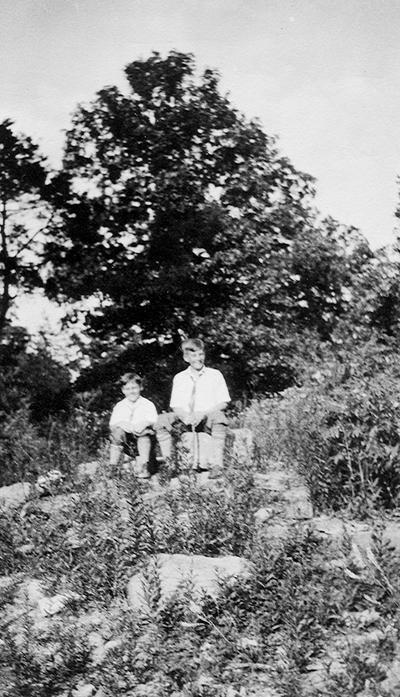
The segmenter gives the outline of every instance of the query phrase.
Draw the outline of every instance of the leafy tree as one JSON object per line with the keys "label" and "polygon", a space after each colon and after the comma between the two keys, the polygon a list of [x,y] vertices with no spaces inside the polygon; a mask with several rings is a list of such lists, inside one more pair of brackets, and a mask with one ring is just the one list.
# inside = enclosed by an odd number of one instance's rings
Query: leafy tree
{"label": "leafy tree", "polygon": [[46,286],[50,297],[86,304],[86,326],[93,339],[90,348],[93,356],[115,359],[123,354],[143,365],[146,345],[158,345],[160,361],[164,367],[166,352],[173,360],[181,333],[196,333],[211,339],[214,362],[230,358],[233,379],[238,391],[249,388],[279,388],[294,378],[288,357],[298,334],[307,323],[318,332],[329,333],[334,315],[342,311],[341,290],[350,267],[346,249],[332,220],[318,226],[312,206],[314,179],[298,171],[278,151],[275,140],[264,133],[257,121],[247,121],[219,91],[217,72],[208,69],[197,79],[192,55],[172,52],[164,59],[156,52],[147,60],[133,61],[125,70],[130,89],[128,95],[111,86],[100,91],[90,104],[78,107],[67,137],[63,167],[54,196],[61,220],[55,231],[55,240],[47,245],[47,256],[55,269]]}
{"label": "leafy tree", "polygon": [[70,378],[68,369],[53,359],[45,343],[29,349],[30,338],[26,331],[21,327],[7,325],[4,330],[3,339],[0,345],[0,416],[14,413],[23,406],[29,408],[30,414],[36,422],[67,406],[67,400],[70,395]]}
{"label": "leafy tree", "polygon": [[44,158],[38,153],[38,148],[27,136],[14,134],[12,121],[8,119],[0,123],[0,339],[3,334],[8,320],[8,314],[17,289],[22,287],[29,288],[42,284],[38,268],[38,258],[36,254],[36,246],[42,232],[41,222],[50,215],[43,202],[47,173]]}

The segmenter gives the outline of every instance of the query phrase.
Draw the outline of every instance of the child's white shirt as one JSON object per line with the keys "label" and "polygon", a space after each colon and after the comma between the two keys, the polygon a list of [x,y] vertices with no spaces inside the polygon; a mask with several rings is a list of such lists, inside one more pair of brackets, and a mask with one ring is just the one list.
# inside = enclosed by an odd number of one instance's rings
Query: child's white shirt
{"label": "child's white shirt", "polygon": [[204,366],[200,372],[194,371],[189,367],[176,375],[173,380],[173,384],[170,405],[171,409],[180,408],[190,412],[190,402],[193,397],[194,411],[210,411],[221,403],[230,402],[230,396],[224,377],[219,370]]}
{"label": "child's white shirt", "polygon": [[140,433],[146,426],[153,425],[157,422],[158,415],[154,403],[140,395],[134,403],[125,397],[115,405],[112,411],[109,424],[111,428],[119,425],[125,431],[129,433]]}

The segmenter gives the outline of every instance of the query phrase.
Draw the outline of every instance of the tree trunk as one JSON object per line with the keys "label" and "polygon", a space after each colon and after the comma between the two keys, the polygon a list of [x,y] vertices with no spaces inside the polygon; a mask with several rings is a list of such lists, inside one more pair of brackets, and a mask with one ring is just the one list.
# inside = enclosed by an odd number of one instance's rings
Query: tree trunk
{"label": "tree trunk", "polygon": [[6,323],[7,315],[10,305],[11,268],[10,257],[9,258],[7,239],[6,229],[7,213],[6,202],[3,198],[2,206],[0,230],[0,261],[2,268],[1,273],[3,286],[2,293],[0,300],[0,341],[2,338]]}

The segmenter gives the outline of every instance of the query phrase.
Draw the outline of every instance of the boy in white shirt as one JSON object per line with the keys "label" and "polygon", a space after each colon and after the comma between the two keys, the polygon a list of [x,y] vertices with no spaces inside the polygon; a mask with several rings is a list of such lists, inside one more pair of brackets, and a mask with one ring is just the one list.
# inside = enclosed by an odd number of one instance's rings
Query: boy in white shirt
{"label": "boy in white shirt", "polygon": [[143,380],[140,376],[133,372],[124,374],[120,381],[124,398],[114,406],[109,423],[111,437],[110,454],[110,465],[117,465],[125,446],[136,442],[138,452],[137,465],[137,477],[146,478],[150,477],[148,468],[151,445],[151,437],[154,432],[154,427],[158,418],[156,407],[151,401],[141,396]]}
{"label": "boy in white shirt", "polygon": [[212,440],[212,460],[202,468],[211,467],[211,476],[218,476],[223,464],[223,456],[227,425],[227,419],[224,412],[231,398],[224,377],[220,371],[205,366],[205,350],[203,341],[199,339],[188,339],[182,343],[183,358],[190,365],[187,369],[174,376],[170,405],[172,413],[164,414],[160,416],[156,427],[157,435],[163,457],[167,458],[171,456],[171,433],[172,427],[176,422],[180,423],[184,431],[192,433],[194,439],[197,433],[208,433]]}

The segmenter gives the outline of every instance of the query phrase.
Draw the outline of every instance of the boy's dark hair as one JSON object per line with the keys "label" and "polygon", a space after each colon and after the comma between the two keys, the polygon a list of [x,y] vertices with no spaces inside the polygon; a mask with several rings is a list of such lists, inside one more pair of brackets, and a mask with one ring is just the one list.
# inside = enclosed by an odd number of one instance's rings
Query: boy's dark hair
{"label": "boy's dark hair", "polygon": [[190,339],[190,338],[183,341],[181,346],[183,353],[184,353],[189,350],[199,350],[204,351],[205,347],[204,342],[200,339],[196,338],[194,339]]}
{"label": "boy's dark hair", "polygon": [[134,372],[127,372],[121,376],[119,382],[121,386],[123,386],[130,382],[134,382],[140,387],[144,386],[143,385],[143,378],[138,374]]}

